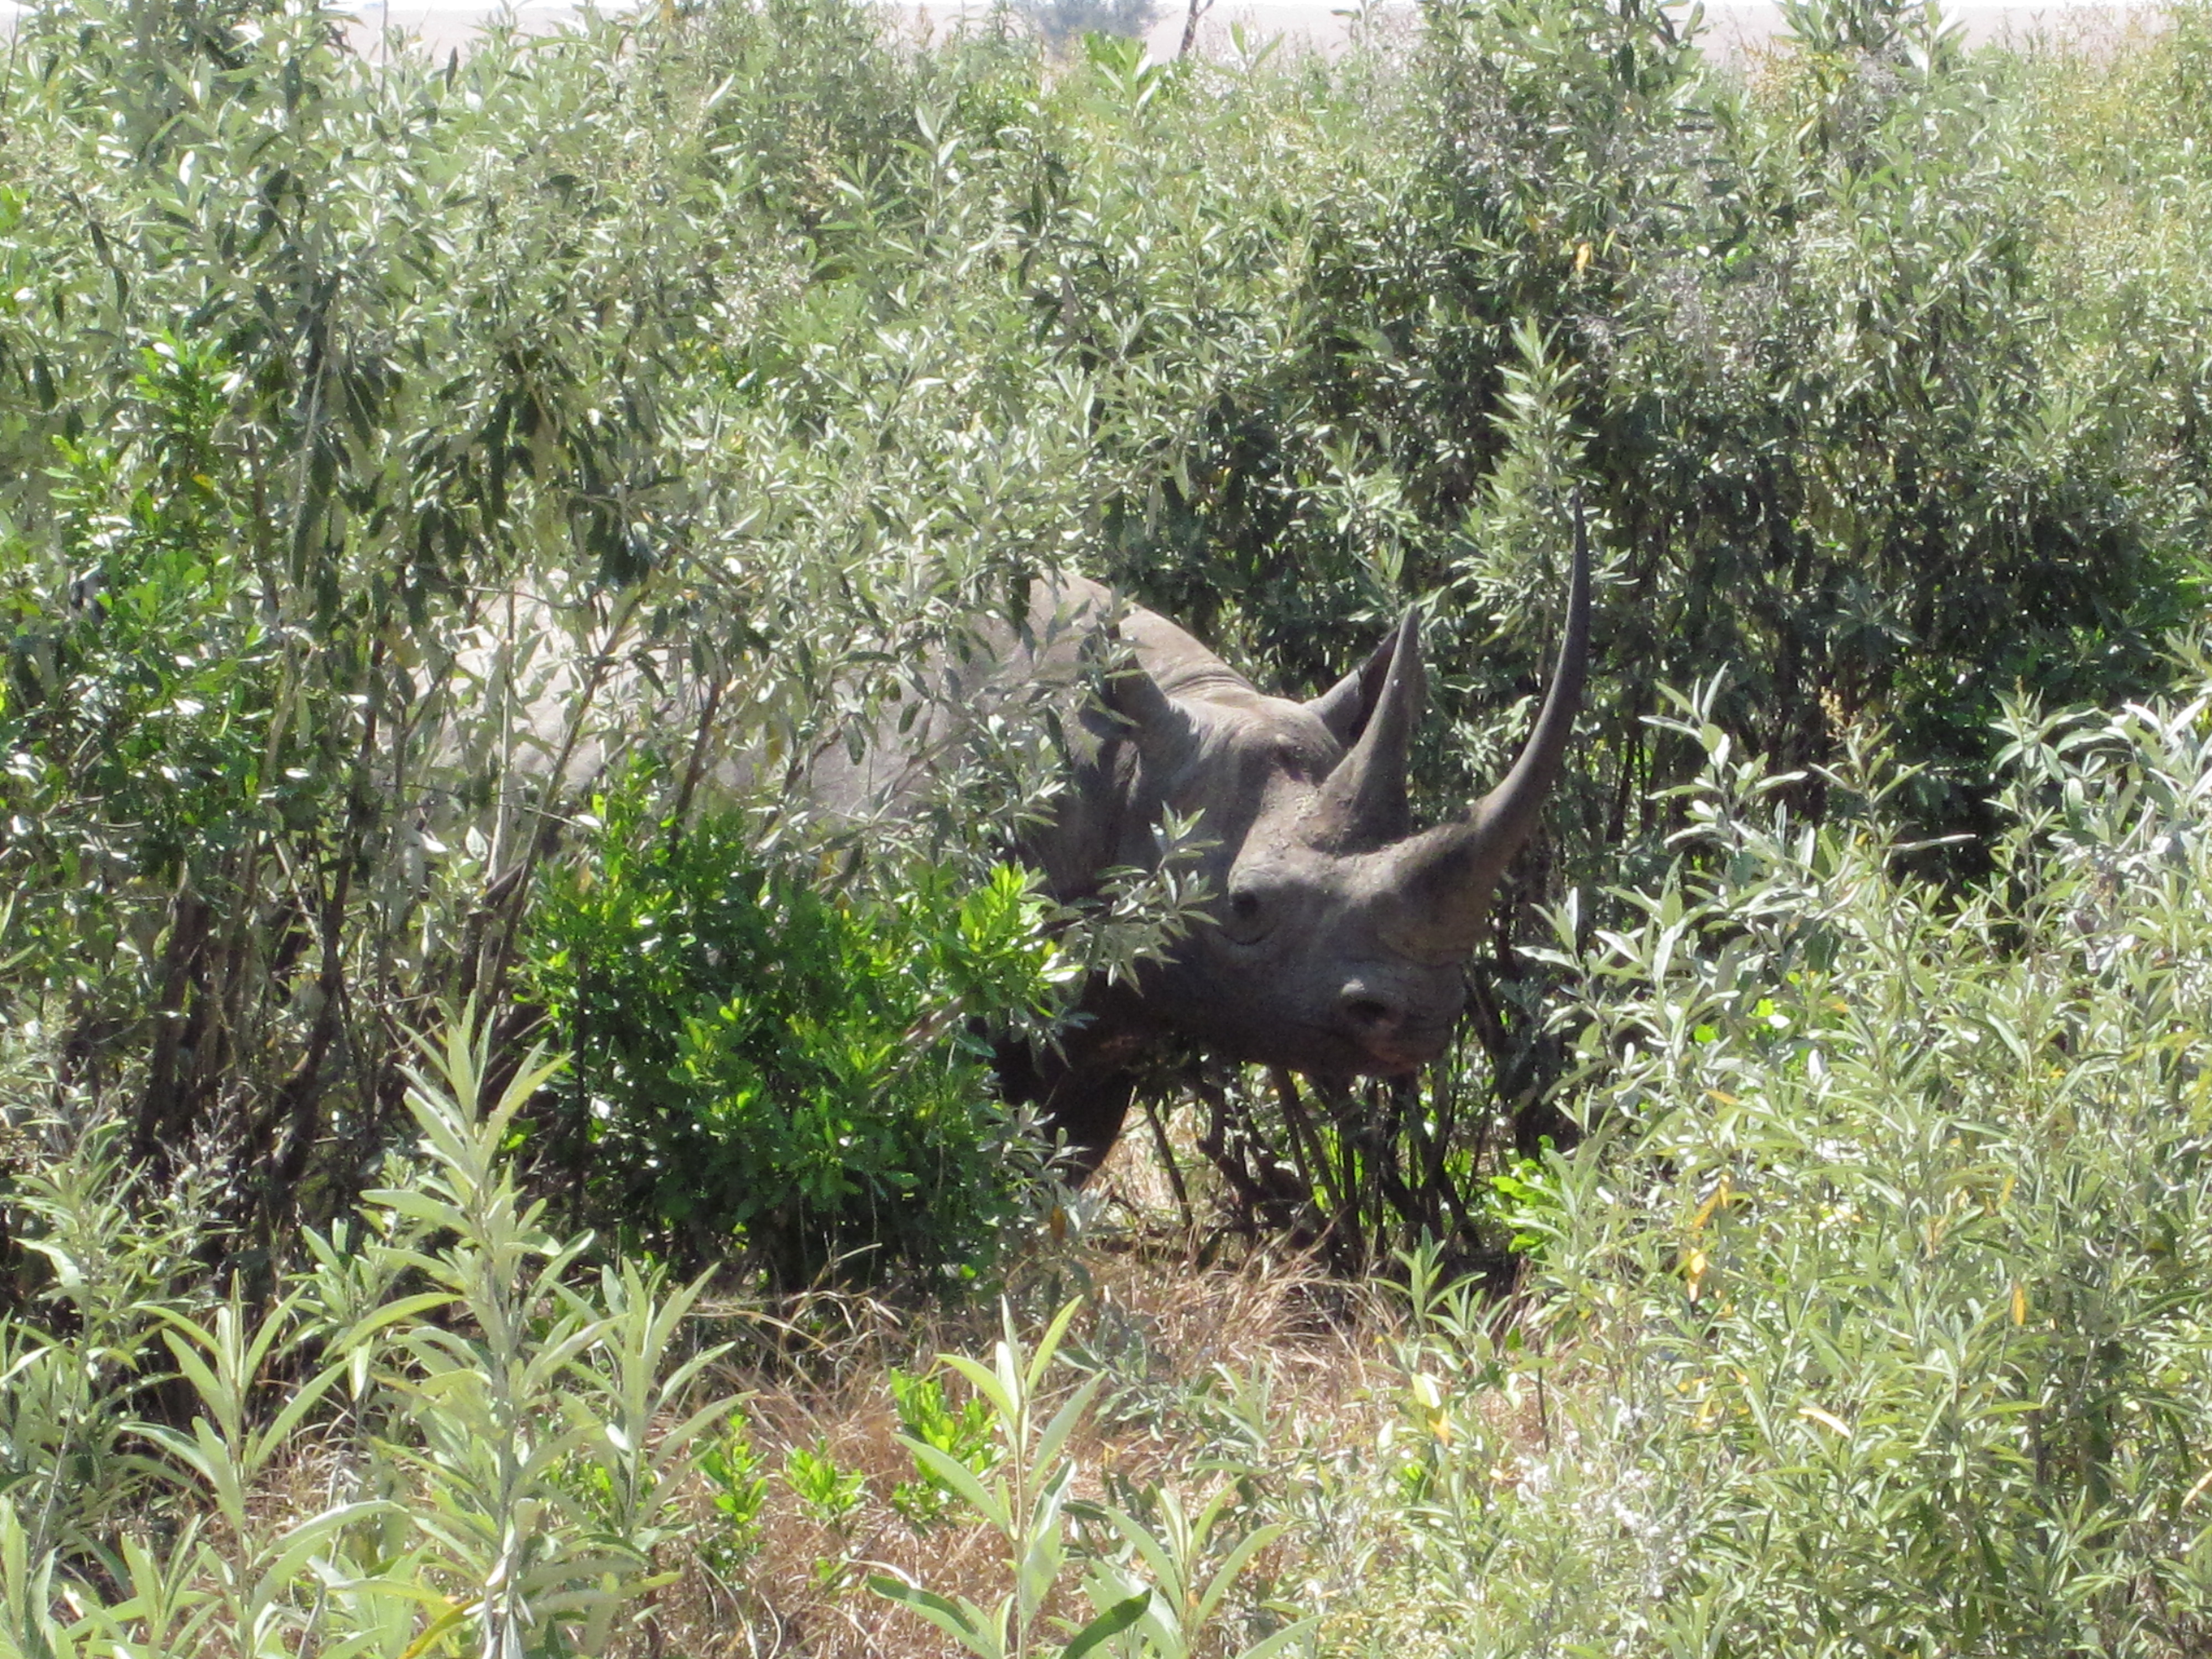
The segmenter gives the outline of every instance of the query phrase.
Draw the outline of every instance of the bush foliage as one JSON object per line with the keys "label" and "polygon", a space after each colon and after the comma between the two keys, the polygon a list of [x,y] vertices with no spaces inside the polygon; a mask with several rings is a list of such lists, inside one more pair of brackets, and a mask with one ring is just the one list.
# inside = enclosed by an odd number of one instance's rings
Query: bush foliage
{"label": "bush foliage", "polygon": [[[27,13],[10,52],[0,396],[9,994],[80,1079],[131,1097],[131,1152],[159,1165],[198,1139],[226,1149],[219,1212],[252,1234],[340,1212],[400,1124],[404,1034],[435,1000],[507,989],[534,903],[580,845],[562,827],[634,757],[658,768],[660,815],[729,811],[771,865],[863,895],[902,884],[923,859],[979,885],[1009,850],[1000,824],[1049,793],[1049,726],[1011,719],[915,813],[823,866],[824,826],[780,786],[795,761],[928,702],[930,647],[1071,561],[1183,618],[1264,681],[1299,692],[1332,679],[1410,599],[1431,600],[1437,702],[1418,770],[1435,810],[1464,799],[1508,751],[1557,617],[1563,499],[1579,484],[1607,546],[1600,686],[1576,776],[1501,902],[1474,1095],[1335,1102],[1307,1138],[1273,1097],[1252,1098],[1249,1162],[1369,1202],[1334,1232],[1346,1264],[1419,1227],[1468,1232],[1489,1119],[1558,1081],[1525,940],[1540,902],[1661,868],[1696,751],[1662,723],[1666,692],[1729,671],[1710,718],[1784,770],[1814,816],[1848,733],[1877,722],[1912,763],[1911,815],[1955,876],[1985,875],[1994,722],[2018,684],[2063,703],[2142,694],[2196,581],[2207,481],[2202,170],[2185,131],[2196,21],[2111,64],[1968,50],[1931,15],[1887,0],[1797,7],[1789,50],[1744,69],[1707,58],[1667,11],[1562,0],[1434,10],[1405,52],[1163,66],[1110,41],[1060,66],[994,31],[909,50],[839,0],[655,11],[535,40],[497,34],[463,59],[355,50],[315,9],[79,3]],[[1347,1125],[1389,1121],[1380,1167]]]}
{"label": "bush foliage", "polygon": [[[1572,963],[1581,986],[1572,1042],[1591,1079],[1592,1140],[1526,1167],[1507,1208],[1530,1262],[1529,1303],[1508,1328],[1429,1279],[1416,1287],[1405,1492],[1412,1575],[1442,1651],[1477,1629],[1494,1652],[1895,1653],[2167,1655],[2200,1650],[2212,1614],[2200,1477],[2212,1424],[2203,1285],[2212,1258],[2205,1174],[2208,1021],[2203,798],[2212,780],[2206,700],[2099,716],[2012,708],[1996,885],[1957,900],[1904,874],[1896,813],[1905,782],[1885,757],[1860,755],[1831,782],[1856,805],[1817,828],[1775,805],[1777,780],[1695,713],[1675,727],[1708,755],[1689,802],[1698,851]],[[1550,1410],[1533,1445],[1494,1402],[1549,1387]]]}
{"label": "bush foliage", "polygon": [[[574,1652],[849,1631],[981,1651],[2186,1655],[2206,1645],[2203,1131],[2206,668],[2197,636],[2212,479],[2212,21],[2196,1],[2094,50],[1972,47],[1931,9],[1893,0],[1790,0],[1772,52],[1716,56],[1678,11],[1597,0],[1440,1],[1331,62],[1278,48],[1163,64],[1105,39],[1060,60],[998,26],[918,42],[845,0],[659,6],[433,59],[295,0],[43,0],[14,25],[0,93],[0,1654]],[[1346,1273],[1407,1262],[1413,1294],[1349,1376],[1316,1383],[1309,1350],[1170,1368],[1087,1241],[1109,1200],[1028,1204],[1038,1160],[987,1089],[993,1030],[1049,1031],[1070,983],[1147,948],[1172,883],[1048,915],[1018,869],[1019,828],[1060,787],[1052,720],[1009,708],[888,822],[841,821],[794,786],[816,757],[928,726],[942,651],[1052,569],[1079,568],[1175,616],[1271,689],[1317,690],[1423,603],[1435,706],[1415,763],[1424,811],[1447,811],[1496,775],[1528,716],[1562,603],[1565,503],[1579,490],[1601,555],[1598,678],[1571,775],[1501,892],[1462,1050],[1417,1081],[1352,1088],[1192,1064],[1156,1080],[1153,1149],[1200,1238],[1275,1226]],[[898,1348],[858,1382],[883,1465],[811,1416],[738,1407],[683,1267],[722,1261],[753,1387],[787,1387],[854,1301],[765,1317],[747,1297],[838,1271],[957,1283],[1032,1214],[1047,1218],[979,1359]]]}
{"label": "bush foliage", "polygon": [[963,897],[931,872],[896,899],[836,899],[761,865],[742,820],[711,813],[686,826],[641,821],[646,786],[641,780],[598,805],[582,860],[553,877],[530,922],[531,957],[524,978],[572,1062],[530,1122],[541,1174],[568,1193],[572,1218],[593,1219],[625,1241],[702,1263],[731,1249],[750,1249],[784,1288],[799,1288],[865,1251],[947,1271],[988,1261],[996,1227],[1009,1218],[1008,1167],[1019,1158],[1019,1140],[990,1093],[985,1018],[1048,1015],[1064,972],[1044,928],[1045,906],[1011,868]]}

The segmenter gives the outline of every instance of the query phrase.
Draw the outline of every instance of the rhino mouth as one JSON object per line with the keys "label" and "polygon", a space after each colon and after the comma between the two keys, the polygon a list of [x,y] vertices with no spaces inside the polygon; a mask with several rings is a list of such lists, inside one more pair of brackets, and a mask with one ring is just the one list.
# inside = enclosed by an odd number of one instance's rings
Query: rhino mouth
{"label": "rhino mouth", "polygon": [[1442,1056],[1449,1046],[1452,1026],[1449,1021],[1415,1027],[1405,1027],[1386,1036],[1363,1034],[1352,1039],[1368,1057],[1358,1069],[1364,1074],[1393,1077],[1407,1075]]}
{"label": "rhino mouth", "polygon": [[1377,1057],[1376,1074],[1395,1077],[1408,1076],[1441,1058],[1448,1045],[1440,1042],[1435,1045],[1418,1053],[1401,1052]]}
{"label": "rhino mouth", "polygon": [[1404,1078],[1438,1058],[1448,1049],[1453,1021],[1402,1025],[1389,1033],[1364,1031],[1334,1024],[1302,1023],[1279,1030],[1264,1053],[1252,1052],[1237,1056],[1256,1062],[1285,1066],[1291,1070],[1328,1076]]}

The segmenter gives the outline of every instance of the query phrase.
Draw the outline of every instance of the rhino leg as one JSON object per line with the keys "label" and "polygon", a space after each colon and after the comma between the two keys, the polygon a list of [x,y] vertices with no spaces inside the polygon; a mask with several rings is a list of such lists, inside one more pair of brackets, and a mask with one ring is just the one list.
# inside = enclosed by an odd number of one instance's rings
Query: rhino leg
{"label": "rhino leg", "polygon": [[1042,1131],[1066,1148],[1061,1167],[1071,1185],[1081,1186],[1097,1170],[1119,1136],[1135,1091],[1136,1073],[1124,1066],[1115,1066],[1106,1048],[1079,1041],[1069,1042],[1066,1053],[1040,1054],[1027,1043],[1010,1042],[997,1045],[997,1071],[1000,1092],[1011,1104],[1036,1106]]}

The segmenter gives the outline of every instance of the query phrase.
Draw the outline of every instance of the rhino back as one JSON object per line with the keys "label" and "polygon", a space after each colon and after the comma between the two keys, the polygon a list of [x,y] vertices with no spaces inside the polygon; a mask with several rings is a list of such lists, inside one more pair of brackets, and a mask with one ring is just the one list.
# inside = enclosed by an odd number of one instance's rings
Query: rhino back
{"label": "rhino back", "polygon": [[913,678],[911,695],[881,713],[858,750],[842,738],[818,750],[809,769],[808,793],[815,809],[854,830],[921,811],[941,779],[1012,726],[1040,732],[1051,716],[1066,738],[1065,775],[1051,802],[1032,802],[1007,829],[1010,848],[1043,872],[1049,892],[1064,901],[1087,896],[1110,866],[1146,861],[1151,848],[1148,803],[1136,797],[1137,756],[1124,724],[1100,703],[1100,675],[1121,650],[1171,692],[1214,680],[1244,684],[1183,629],[1085,578],[1065,576],[1033,585],[1028,612],[1018,628],[1000,617],[979,618],[961,636],[934,652]]}

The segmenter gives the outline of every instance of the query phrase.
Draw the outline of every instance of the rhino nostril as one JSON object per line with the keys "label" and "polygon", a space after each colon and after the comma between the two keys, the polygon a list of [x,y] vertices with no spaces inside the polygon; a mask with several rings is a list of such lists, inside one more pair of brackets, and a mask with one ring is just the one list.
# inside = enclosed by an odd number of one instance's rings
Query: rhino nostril
{"label": "rhino nostril", "polygon": [[1352,995],[1345,999],[1342,1005],[1345,1013],[1355,1023],[1364,1027],[1378,1028],[1395,1024],[1396,1012],[1391,1005],[1379,999],[1367,995]]}

